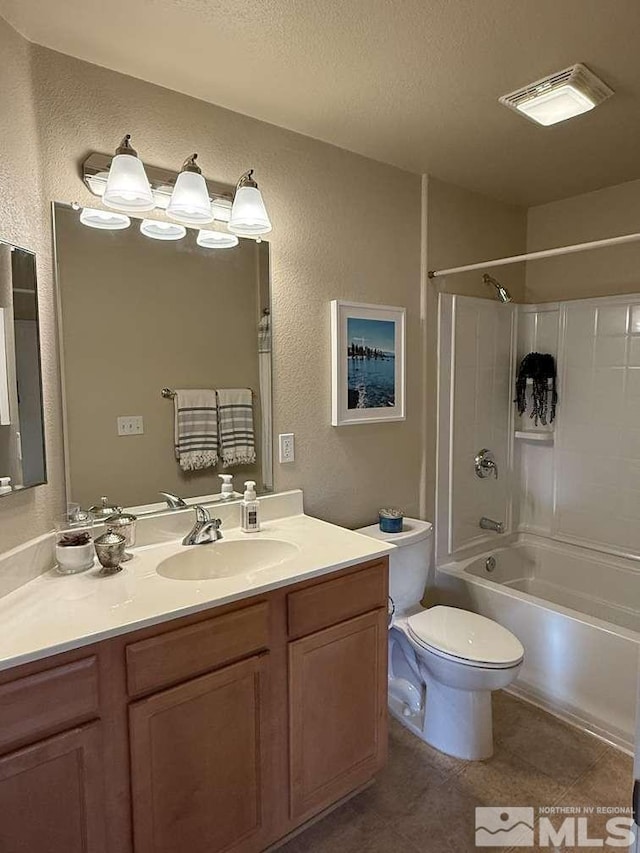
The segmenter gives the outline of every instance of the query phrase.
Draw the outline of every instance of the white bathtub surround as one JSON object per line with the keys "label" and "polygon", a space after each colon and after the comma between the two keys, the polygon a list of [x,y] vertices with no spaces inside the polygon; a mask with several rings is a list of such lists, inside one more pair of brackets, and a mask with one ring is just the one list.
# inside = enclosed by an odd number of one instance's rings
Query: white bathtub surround
{"label": "white bathtub surround", "polygon": [[[631,748],[635,734],[636,676],[640,659],[640,614],[637,607],[640,567],[636,562],[524,534],[513,545],[488,551],[482,555],[440,566],[437,570],[437,584],[443,601],[475,610],[515,632],[525,647],[525,660],[514,687],[516,692],[625,748]],[[495,569],[486,559],[495,557]]]}
{"label": "white bathtub surround", "polygon": [[638,556],[640,550],[640,296],[624,296],[615,298],[586,300],[562,305],[564,337],[561,341],[563,356],[562,386],[565,390],[565,402],[557,433],[554,524],[552,534],[565,540],[588,544],[607,551]]}
{"label": "white bathtub surround", "polygon": [[[100,578],[97,569],[64,578],[51,570],[0,598],[0,621],[3,627],[0,643],[0,670],[91,643],[135,629],[159,623],[337,570],[391,552],[393,547],[303,514],[302,493],[295,491],[260,498],[263,519],[262,532],[251,534],[251,541],[274,540],[292,545],[276,564],[210,580],[177,580],[159,575],[157,568],[162,562],[177,554],[214,551],[217,545],[183,546],[180,540],[192,525],[194,512],[188,510],[140,520],[137,539],[147,543],[132,550],[134,557],[119,574]],[[238,503],[215,507],[223,521],[224,542],[247,541],[248,537],[239,529],[239,507]],[[31,562],[45,543],[37,541],[32,547]],[[147,544],[154,530],[160,533],[160,543]],[[53,561],[53,539],[51,535],[50,566]],[[11,564],[11,557],[1,561]]]}
{"label": "white bathtub surround", "polygon": [[[473,555],[492,543],[492,536],[480,536],[474,522],[482,515],[502,521],[512,519],[505,529],[539,534],[558,540],[638,559],[640,551],[640,294],[535,305],[504,306],[494,301],[442,294],[440,298],[438,487],[436,537],[438,562]],[[536,428],[527,416],[518,417],[513,404],[515,371],[521,358],[530,351],[548,352],[557,358],[559,400],[555,424]],[[501,480],[474,480],[466,461],[472,445],[480,443],[503,460]],[[517,334],[510,334],[508,312],[515,311]],[[536,442],[521,435],[532,431],[550,440]],[[507,368],[512,372],[504,385],[500,379]]]}
{"label": "white bathtub surround", "polygon": [[[436,552],[438,558],[469,548],[482,548],[493,542],[496,534],[479,528],[479,519],[484,516],[503,523],[506,533],[511,529],[511,486],[509,473],[511,466],[513,417],[512,354],[515,335],[515,306],[490,300],[440,294],[438,469]],[[475,474],[473,460],[482,448],[491,449],[498,467],[498,478],[479,479]]]}

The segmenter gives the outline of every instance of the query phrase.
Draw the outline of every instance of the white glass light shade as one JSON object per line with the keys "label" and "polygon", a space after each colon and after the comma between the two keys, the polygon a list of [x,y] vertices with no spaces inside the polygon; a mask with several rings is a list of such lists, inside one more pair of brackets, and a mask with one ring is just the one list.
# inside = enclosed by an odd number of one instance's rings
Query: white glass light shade
{"label": "white glass light shade", "polygon": [[230,199],[221,198],[217,198],[212,201],[212,212],[216,221],[229,222],[231,216],[232,202]]}
{"label": "white glass light shade", "polygon": [[178,176],[167,210],[167,214],[170,218],[187,225],[201,225],[213,221],[213,216],[211,204],[205,179],[201,174],[191,171],[183,171]]}
{"label": "white glass light shade", "polygon": [[238,237],[232,234],[223,232],[206,230],[199,230],[196,243],[203,248],[210,248],[214,249],[219,248],[232,248],[238,245],[239,241]]}
{"label": "white glass light shade", "polygon": [[153,239],[165,241],[171,241],[183,239],[186,235],[186,228],[179,224],[147,219],[142,221],[140,228],[142,234]]}
{"label": "white glass light shade", "polygon": [[152,210],[155,204],[151,188],[145,172],[143,162],[131,154],[116,154],[112,161],[106,186],[103,196],[103,203],[108,207],[126,212],[135,213]]}
{"label": "white glass light shade", "polygon": [[104,230],[120,230],[128,228],[131,222],[129,217],[123,214],[99,209],[87,208],[83,208],[80,215],[80,222],[84,225],[92,228]]}
{"label": "white glass light shade", "polygon": [[544,94],[537,95],[517,105],[517,109],[541,125],[546,126],[561,122],[593,109],[596,105],[588,96],[571,85],[567,84]]}
{"label": "white glass light shade", "polygon": [[236,192],[228,225],[229,231],[240,236],[255,237],[269,233],[272,228],[260,191],[257,187],[247,186],[240,186]]}

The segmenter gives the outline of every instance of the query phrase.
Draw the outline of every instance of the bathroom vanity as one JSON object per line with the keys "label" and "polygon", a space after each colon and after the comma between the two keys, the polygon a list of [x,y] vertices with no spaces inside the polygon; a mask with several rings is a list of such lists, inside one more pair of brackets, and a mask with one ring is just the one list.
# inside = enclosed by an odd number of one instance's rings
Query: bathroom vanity
{"label": "bathroom vanity", "polygon": [[[215,580],[170,580],[155,571],[168,555],[196,553],[205,561],[218,545],[187,548],[174,542],[140,548],[121,576],[42,577],[0,600],[0,616],[11,614],[9,655],[0,661],[0,849],[63,853],[127,853],[260,851],[369,782],[386,758],[387,559],[385,546],[302,515],[266,523],[258,537],[294,542],[297,554],[273,567]],[[32,605],[16,614],[12,604]],[[243,540],[235,529],[227,541]],[[77,611],[76,627],[67,623]],[[86,632],[87,613],[94,627]]]}

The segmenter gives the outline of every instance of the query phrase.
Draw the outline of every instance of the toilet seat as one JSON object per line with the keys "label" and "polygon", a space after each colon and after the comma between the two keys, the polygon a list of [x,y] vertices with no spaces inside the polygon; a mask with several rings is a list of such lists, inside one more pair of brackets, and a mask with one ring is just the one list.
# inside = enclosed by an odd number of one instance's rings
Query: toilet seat
{"label": "toilet seat", "polygon": [[444,606],[437,606],[407,617],[407,631],[410,639],[420,647],[442,658],[451,660],[468,666],[492,669],[507,669],[519,665],[524,658],[524,648],[518,639],[508,630],[492,620],[475,613],[457,608]]}

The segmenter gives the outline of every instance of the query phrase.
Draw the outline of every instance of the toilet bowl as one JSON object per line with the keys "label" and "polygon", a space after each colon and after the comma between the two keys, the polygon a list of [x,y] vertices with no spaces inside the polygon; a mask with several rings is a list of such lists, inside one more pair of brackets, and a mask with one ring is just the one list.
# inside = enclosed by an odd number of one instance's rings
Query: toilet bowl
{"label": "toilet bowl", "polygon": [[515,679],[522,665],[524,650],[519,640],[508,630],[492,620],[469,611],[441,605],[426,609],[420,603],[427,582],[431,561],[431,523],[406,518],[402,534],[385,534],[375,525],[357,532],[395,544],[399,548],[390,554],[389,586],[394,612],[389,631],[389,672],[388,693],[390,713],[423,740],[442,752],[468,760],[486,759],[493,754],[493,734],[491,700],[492,691],[506,687]]}

